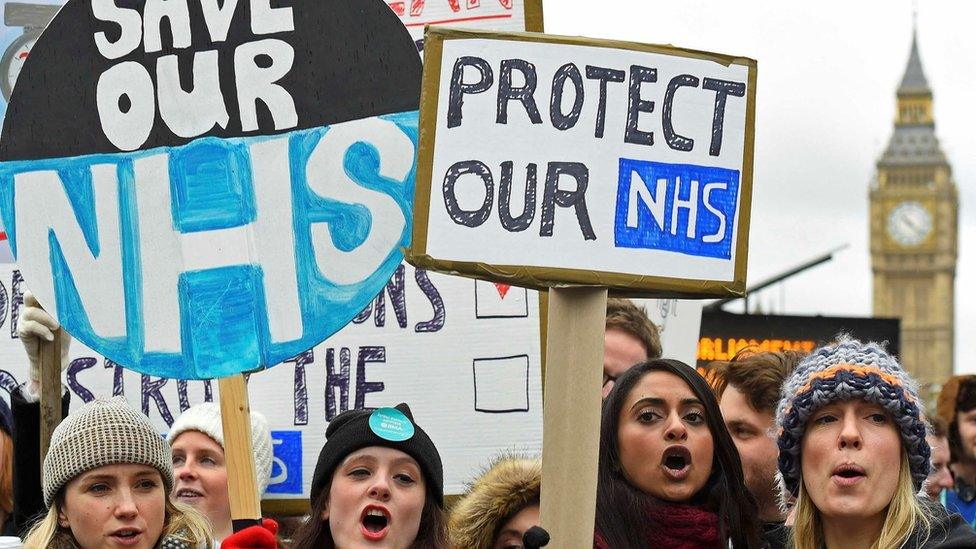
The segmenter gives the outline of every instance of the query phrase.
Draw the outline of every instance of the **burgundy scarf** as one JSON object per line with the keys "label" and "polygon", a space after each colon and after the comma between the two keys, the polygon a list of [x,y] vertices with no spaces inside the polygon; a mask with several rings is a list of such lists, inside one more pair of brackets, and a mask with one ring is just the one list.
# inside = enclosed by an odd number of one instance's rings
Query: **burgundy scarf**
{"label": "burgundy scarf", "polygon": [[663,547],[678,549],[711,549],[723,546],[719,538],[719,519],[717,514],[696,506],[668,503],[663,502],[650,510],[649,515],[651,519],[652,528],[648,532],[648,546],[656,548]]}
{"label": "burgundy scarf", "polygon": [[[660,502],[649,511],[646,535],[646,547],[656,549],[712,549],[721,548],[726,545],[719,539],[719,519],[717,514],[697,506]],[[609,547],[600,534],[596,532],[594,542],[595,549],[624,549]]]}

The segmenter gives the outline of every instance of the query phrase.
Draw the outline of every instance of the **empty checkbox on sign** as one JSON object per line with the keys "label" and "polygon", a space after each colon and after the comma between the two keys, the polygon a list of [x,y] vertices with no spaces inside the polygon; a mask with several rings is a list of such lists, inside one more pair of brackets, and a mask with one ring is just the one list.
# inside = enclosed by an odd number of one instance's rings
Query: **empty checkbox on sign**
{"label": "empty checkbox on sign", "polygon": [[493,413],[525,412],[529,410],[528,389],[529,360],[527,354],[506,357],[474,359],[473,364],[475,403],[475,411]]}

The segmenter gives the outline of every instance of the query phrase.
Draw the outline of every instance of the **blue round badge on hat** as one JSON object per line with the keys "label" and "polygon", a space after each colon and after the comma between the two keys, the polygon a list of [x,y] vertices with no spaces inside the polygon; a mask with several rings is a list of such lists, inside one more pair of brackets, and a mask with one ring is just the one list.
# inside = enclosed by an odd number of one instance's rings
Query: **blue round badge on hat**
{"label": "blue round badge on hat", "polygon": [[369,426],[372,432],[384,440],[395,442],[401,442],[409,439],[414,435],[415,429],[414,425],[408,417],[400,411],[394,408],[387,407],[375,410],[371,415],[369,419]]}

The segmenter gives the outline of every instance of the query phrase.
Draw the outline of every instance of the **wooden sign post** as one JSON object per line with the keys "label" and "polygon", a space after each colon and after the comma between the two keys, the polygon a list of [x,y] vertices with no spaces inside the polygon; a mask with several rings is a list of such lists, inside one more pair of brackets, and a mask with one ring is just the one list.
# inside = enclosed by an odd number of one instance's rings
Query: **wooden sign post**
{"label": "wooden sign post", "polygon": [[558,548],[592,548],[597,481],[603,341],[607,292],[640,297],[714,297],[744,293],[752,176],[756,64],[754,60],[670,47],[529,33],[490,33],[433,27],[426,34],[413,242],[406,258],[417,267],[549,291],[543,437],[542,522]]}
{"label": "wooden sign post", "polygon": [[[254,519],[260,516],[251,450],[247,395],[240,373],[272,367],[313,347],[345,326],[381,291],[402,261],[401,248],[409,243],[421,66],[416,45],[399,18],[383,0],[270,3],[226,3],[220,14],[190,9],[186,0],[173,0],[162,19],[149,1],[105,8],[100,2],[68,0],[32,48],[6,111],[0,143],[0,195],[0,211],[18,263],[38,301],[79,341],[117,364],[151,376],[180,379],[220,379],[233,519]],[[53,367],[44,381],[46,426],[53,424],[60,400]],[[56,343],[45,354],[59,360]]]}
{"label": "wooden sign post", "polygon": [[53,332],[54,336],[52,341],[40,341],[40,429],[40,455],[42,462],[47,453],[53,431],[62,420],[61,349],[63,333],[61,328]]}
{"label": "wooden sign post", "polygon": [[600,424],[603,347],[603,332],[605,324],[607,293],[606,288],[554,288],[549,291],[549,321],[547,331],[547,371],[543,426],[543,474],[545,483],[541,495],[541,522],[551,534],[551,547],[586,547],[593,539]]}
{"label": "wooden sign post", "polygon": [[229,500],[235,531],[259,523],[261,517],[260,496],[257,491],[257,487],[252,449],[249,402],[246,383],[242,373],[219,379],[219,390],[222,425],[225,443],[225,459],[227,470]]}

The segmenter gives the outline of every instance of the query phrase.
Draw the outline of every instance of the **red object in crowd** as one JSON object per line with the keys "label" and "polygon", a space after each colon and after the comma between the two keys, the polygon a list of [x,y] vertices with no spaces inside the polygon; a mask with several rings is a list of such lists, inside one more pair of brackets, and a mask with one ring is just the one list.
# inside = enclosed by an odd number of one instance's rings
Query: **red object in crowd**
{"label": "red object in crowd", "polygon": [[278,525],[274,520],[265,518],[260,526],[257,525],[249,527],[233,534],[225,539],[221,542],[221,549],[277,549],[278,546],[276,536],[278,529]]}

